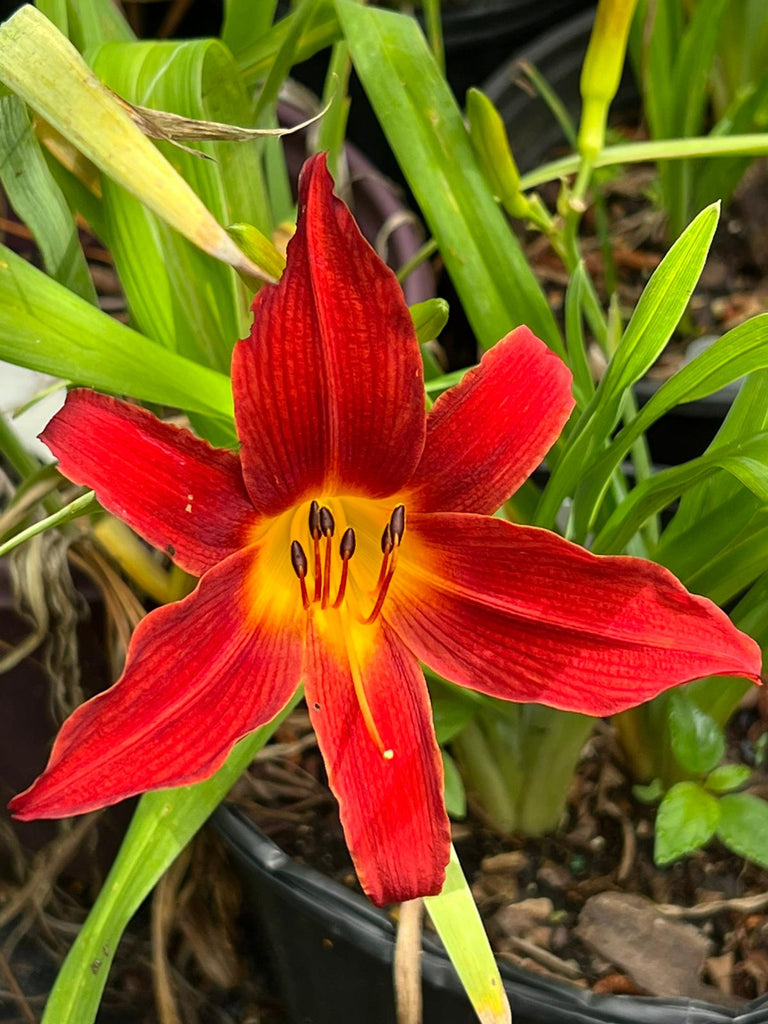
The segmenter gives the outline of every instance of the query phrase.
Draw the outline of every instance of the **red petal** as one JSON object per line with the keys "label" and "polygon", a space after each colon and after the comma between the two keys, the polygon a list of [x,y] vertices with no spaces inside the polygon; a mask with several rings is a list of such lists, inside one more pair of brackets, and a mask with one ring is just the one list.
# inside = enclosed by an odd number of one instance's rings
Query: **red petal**
{"label": "red petal", "polygon": [[426,442],[422,459],[415,473],[413,495],[405,499],[409,508],[415,511],[448,511],[492,513],[507,500],[539,464],[560,433],[574,405],[571,389],[572,376],[565,364],[525,327],[519,327],[484,355],[479,366],[466,375],[460,384],[440,396],[428,418]]}
{"label": "red petal", "polygon": [[307,704],[327,768],[330,785],[339,802],[342,826],[361,884],[369,897],[379,905],[437,893],[441,889],[449,856],[450,833],[442,795],[442,765],[432,723],[431,711],[424,678],[414,658],[383,623],[355,628],[368,633],[367,641],[374,646],[361,671],[371,715],[385,747],[394,752],[388,761],[372,739],[361,712],[346,654],[330,647],[314,627],[309,630],[305,684]]}
{"label": "red petal", "polygon": [[509,700],[538,703],[599,716],[637,705],[673,685],[712,674],[759,677],[761,657],[758,644],[735,628],[725,614],[709,600],[690,594],[664,567],[636,558],[596,556],[548,532],[486,517],[448,514],[428,515],[409,515],[401,556],[383,612],[412,651],[438,673],[455,682]]}
{"label": "red petal", "polygon": [[88,390],[71,391],[62,410],[53,418],[40,437],[59,460],[60,471],[71,480],[94,489],[101,504],[122,519],[155,546],[168,552],[183,569],[198,576],[242,546],[245,527],[256,519],[256,513],[245,489],[238,458],[230,451],[215,449],[185,430],[167,424],[140,408]]}
{"label": "red petal", "polygon": [[395,277],[364,240],[345,205],[334,197],[323,154],[307,162],[301,177],[297,233],[289,245],[287,268],[278,286],[263,286],[254,303],[254,322],[250,338],[236,344],[232,368],[236,415],[246,484],[257,508],[273,515],[302,500],[333,491],[379,497],[391,495],[410,478],[423,448],[425,425],[423,385],[420,354],[407,307]]}
{"label": "red petal", "polygon": [[288,621],[277,623],[267,597],[260,600],[254,588],[254,557],[251,549],[235,555],[203,577],[194,593],[183,601],[155,610],[140,623],[131,641],[124,675],[115,685],[78,708],[64,724],[56,740],[47,769],[30,788],[13,799],[9,807],[22,820],[69,816],[102,807],[146,790],[197,783],[209,777],[220,767],[235,742],[276,715],[299,683],[304,624]]}

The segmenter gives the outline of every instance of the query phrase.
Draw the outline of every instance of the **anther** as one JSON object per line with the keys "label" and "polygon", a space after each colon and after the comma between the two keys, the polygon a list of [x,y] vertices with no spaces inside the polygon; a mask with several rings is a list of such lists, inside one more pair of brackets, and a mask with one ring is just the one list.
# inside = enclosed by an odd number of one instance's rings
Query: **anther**
{"label": "anther", "polygon": [[395,507],[392,513],[389,524],[392,540],[394,546],[398,545],[402,540],[405,528],[405,506],[400,504]]}
{"label": "anther", "polygon": [[340,545],[340,557],[345,561],[352,557],[355,551],[356,545],[356,537],[353,527],[348,527],[344,533]]}
{"label": "anther", "polygon": [[335,530],[335,522],[331,510],[324,506],[319,509],[319,525],[322,535],[326,537],[332,537]]}
{"label": "anther", "polygon": [[335,526],[334,518],[331,512],[327,507],[324,506],[319,509],[319,523],[322,534],[327,540],[322,578],[322,586],[321,607],[325,609],[328,605],[329,601],[331,566],[331,538],[333,537]]}
{"label": "anther", "polygon": [[383,557],[379,576],[374,591],[376,595],[373,608],[369,616],[363,620],[363,624],[370,624],[375,621],[379,614],[384,602],[396,568],[398,551],[405,529],[405,506],[401,504],[394,509],[382,535],[381,546]]}
{"label": "anther", "polygon": [[308,520],[309,530],[313,543],[314,565],[314,601],[319,601],[321,593],[321,568],[320,541],[322,534],[320,524],[319,506],[317,501],[313,500],[310,505]]}
{"label": "anther", "polygon": [[356,545],[356,537],[353,529],[350,526],[344,533],[340,545],[340,556],[342,560],[342,568],[340,582],[337,596],[333,605],[334,610],[340,606],[345,594],[348,576],[348,569],[349,561],[355,551]]}
{"label": "anther", "polygon": [[319,540],[321,536],[319,509],[318,501],[313,500],[310,505],[308,520],[310,534],[313,540]]}
{"label": "anther", "polygon": [[305,611],[309,608],[310,604],[305,581],[308,565],[306,556],[301,544],[295,540],[291,543],[291,564],[300,582],[302,601]]}

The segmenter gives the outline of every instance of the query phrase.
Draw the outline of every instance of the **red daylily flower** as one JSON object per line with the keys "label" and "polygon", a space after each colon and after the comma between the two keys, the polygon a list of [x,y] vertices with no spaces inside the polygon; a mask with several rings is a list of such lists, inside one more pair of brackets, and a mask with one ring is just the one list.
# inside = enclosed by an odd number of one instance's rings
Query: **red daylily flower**
{"label": "red daylily flower", "polygon": [[540,703],[600,716],[635,705],[674,684],[714,673],[758,678],[761,652],[711,601],[689,594],[667,570],[641,559],[595,556],[553,534],[491,517],[543,458],[573,409],[569,370],[523,326],[506,337],[426,416],[419,348],[398,282],[361,237],[346,207],[334,195],[322,155],[308,162],[301,178],[298,226],[281,283],[263,287],[255,301],[252,334],[235,347],[232,373],[240,454],[216,449],[136,407],[89,391],[75,390],[42,435],[68,478],[96,489],[100,502],[201,580],[191,596],[150,613],[136,629],[120,681],[76,710],[61,729],[45,772],[10,807],[24,820],[82,813],[150,789],[198,783],[218,769],[237,740],[275,716],[301,683],[361,883],[376,904],[439,892],[449,854],[449,827],[443,803],[441,762],[419,659],[448,679],[495,697]]}

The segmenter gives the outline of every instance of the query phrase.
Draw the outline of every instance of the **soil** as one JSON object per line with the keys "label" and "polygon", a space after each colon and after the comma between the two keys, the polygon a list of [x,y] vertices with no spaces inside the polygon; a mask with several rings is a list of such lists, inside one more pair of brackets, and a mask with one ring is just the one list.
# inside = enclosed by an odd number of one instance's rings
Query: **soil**
{"label": "soil", "polygon": [[[453,825],[453,839],[499,958],[598,992],[649,994],[634,975],[665,977],[665,964],[653,961],[658,943],[648,932],[648,942],[637,941],[642,960],[630,970],[610,960],[601,945],[613,948],[617,939],[610,926],[588,929],[602,894],[616,894],[622,909],[631,908],[638,895],[663,908],[663,916],[682,930],[674,942],[686,958],[683,984],[673,978],[677,991],[651,994],[689,996],[735,1007],[768,991],[768,897],[765,893],[765,873],[716,843],[662,870],[653,864],[653,809],[636,801],[610,726],[601,722],[583,752],[559,832],[540,839],[509,838],[492,831],[475,815]],[[323,766],[304,714],[295,713],[276,735],[278,758],[271,758],[267,747],[229,796],[262,830],[299,862],[309,864],[353,889],[360,890],[344,842],[335,801],[326,786]],[[768,697],[762,693],[758,702],[738,714],[730,727],[728,759],[756,763],[768,737]],[[768,776],[764,760],[753,778],[751,791],[768,795]],[[657,910],[642,923],[657,933]]]}

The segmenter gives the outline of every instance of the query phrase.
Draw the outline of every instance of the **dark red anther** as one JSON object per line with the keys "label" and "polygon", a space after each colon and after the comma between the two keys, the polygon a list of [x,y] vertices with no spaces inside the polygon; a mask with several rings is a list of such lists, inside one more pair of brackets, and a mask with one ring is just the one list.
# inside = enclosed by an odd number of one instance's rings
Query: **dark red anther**
{"label": "dark red anther", "polygon": [[291,564],[300,582],[302,601],[303,606],[305,610],[309,609],[310,603],[305,580],[308,566],[306,555],[301,544],[295,540],[291,543]]}
{"label": "dark red anther", "polygon": [[399,544],[402,540],[405,528],[405,505],[399,504],[393,511],[390,519],[389,526],[392,539],[393,545]]}
{"label": "dark red anther", "polygon": [[319,509],[319,525],[322,535],[326,537],[332,537],[335,529],[335,522],[331,510],[324,506]]}
{"label": "dark red anther", "polygon": [[356,537],[353,527],[348,527],[343,534],[340,544],[340,557],[345,561],[352,557],[355,551],[356,545]]}
{"label": "dark red anther", "polygon": [[308,566],[307,558],[302,546],[298,541],[294,540],[291,545],[291,564],[298,578],[302,580],[306,577]]}
{"label": "dark red anther", "polygon": [[384,555],[388,555],[392,549],[392,538],[389,521],[387,523],[382,534],[381,543],[381,550]]}
{"label": "dark red anther", "polygon": [[309,529],[311,537],[315,540],[319,540],[322,535],[320,525],[319,506],[317,501],[313,500],[310,505],[308,520],[309,520]]}

